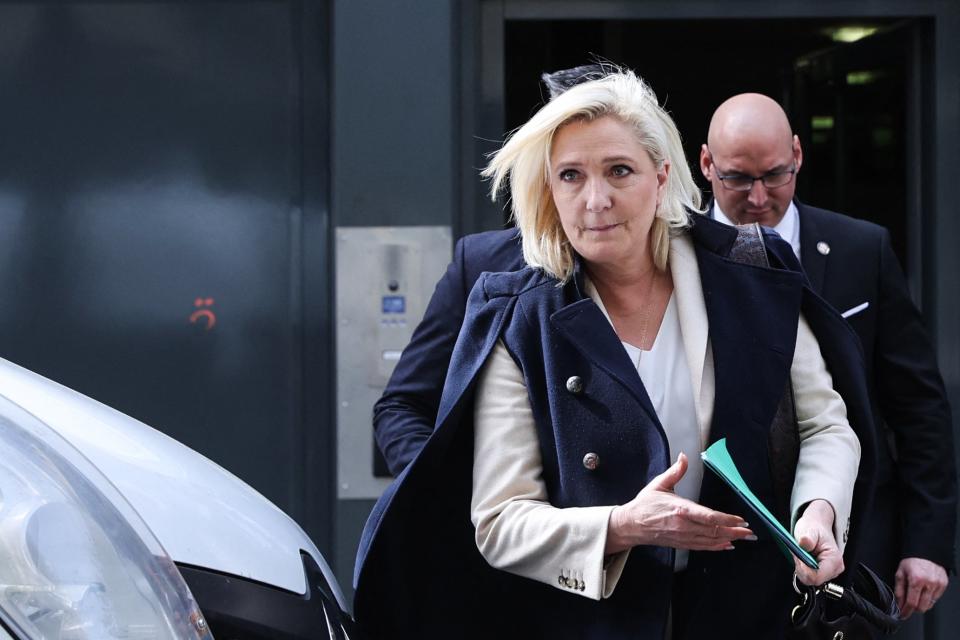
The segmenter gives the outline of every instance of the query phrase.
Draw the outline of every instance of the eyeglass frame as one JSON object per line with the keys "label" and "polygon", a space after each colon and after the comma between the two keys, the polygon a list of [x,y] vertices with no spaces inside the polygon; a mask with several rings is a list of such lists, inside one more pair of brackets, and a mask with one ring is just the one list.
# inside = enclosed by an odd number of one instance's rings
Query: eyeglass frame
{"label": "eyeglass frame", "polygon": [[[792,166],[788,169],[768,172],[757,177],[746,174],[732,174],[722,175],[717,168],[712,153],[707,149],[711,165],[716,172],[716,177],[718,178],[725,189],[737,192],[747,192],[751,191],[756,181],[760,181],[763,186],[768,189],[775,189],[783,187],[789,184],[794,178],[799,170],[795,160]],[[738,179],[743,180],[750,179],[751,181],[747,188],[737,188],[730,186],[725,182],[729,179]],[[767,184],[766,179],[773,177],[781,176],[790,173],[790,177],[784,183],[773,186]]]}

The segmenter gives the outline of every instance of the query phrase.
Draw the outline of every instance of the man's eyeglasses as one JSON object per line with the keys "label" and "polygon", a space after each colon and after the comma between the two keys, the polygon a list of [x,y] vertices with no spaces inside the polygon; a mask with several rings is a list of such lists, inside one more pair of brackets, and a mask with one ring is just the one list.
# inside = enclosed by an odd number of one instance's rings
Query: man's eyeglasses
{"label": "man's eyeglasses", "polygon": [[795,163],[790,169],[769,172],[757,177],[741,174],[733,174],[721,175],[714,162],[711,154],[710,159],[718,178],[726,189],[743,192],[750,191],[755,181],[759,180],[766,188],[771,189],[778,188],[790,183],[797,171]]}

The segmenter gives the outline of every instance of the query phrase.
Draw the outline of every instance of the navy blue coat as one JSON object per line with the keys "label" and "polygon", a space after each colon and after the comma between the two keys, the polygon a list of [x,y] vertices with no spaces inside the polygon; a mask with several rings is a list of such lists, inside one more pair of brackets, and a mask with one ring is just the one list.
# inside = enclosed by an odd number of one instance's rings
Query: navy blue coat
{"label": "navy blue coat", "polygon": [[[642,638],[661,638],[671,597],[673,550],[662,547],[635,547],[612,598],[596,602],[490,568],[477,551],[469,513],[472,460],[472,392],[479,370],[496,341],[502,338],[525,374],[536,421],[554,428],[540,430],[544,477],[551,503],[560,507],[625,503],[669,464],[666,439],[641,382],[612,329],[593,301],[583,295],[578,277],[563,287],[534,269],[512,273],[483,275],[471,294],[465,324],[453,353],[435,428],[425,447],[376,504],[362,536],[355,574],[355,615],[360,625],[379,637],[398,633],[419,637],[488,637],[492,636]],[[854,534],[867,506],[874,453],[862,361],[856,337],[833,309],[806,287],[802,272],[745,266],[727,259],[737,231],[710,220],[698,219],[691,232],[700,267],[714,356],[716,399],[710,441],[725,437],[748,482],[765,502],[773,499],[767,455],[767,432],[790,371],[797,321],[801,307],[816,336],[860,438],[863,455],[852,517]],[[692,553],[688,567],[687,637],[781,637],[792,599],[789,583],[792,567],[762,530],[760,540],[726,553]],[[743,510],[737,498],[712,477],[705,476],[700,501],[713,508],[736,513]],[[791,266],[797,262],[783,241],[770,241],[772,263]],[[603,473],[586,473],[580,461],[583,449],[598,452],[604,461]],[[584,379],[586,393],[576,396],[563,392],[565,379],[574,373]],[[848,543],[848,560],[856,552],[856,535]]]}

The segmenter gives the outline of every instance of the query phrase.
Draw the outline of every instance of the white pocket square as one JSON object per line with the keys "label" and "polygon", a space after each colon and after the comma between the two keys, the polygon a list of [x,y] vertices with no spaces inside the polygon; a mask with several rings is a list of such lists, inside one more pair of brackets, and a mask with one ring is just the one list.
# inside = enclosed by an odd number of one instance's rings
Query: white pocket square
{"label": "white pocket square", "polygon": [[853,307],[844,312],[840,314],[844,318],[848,318],[859,313],[863,311],[869,307],[869,302],[863,302],[863,303]]}

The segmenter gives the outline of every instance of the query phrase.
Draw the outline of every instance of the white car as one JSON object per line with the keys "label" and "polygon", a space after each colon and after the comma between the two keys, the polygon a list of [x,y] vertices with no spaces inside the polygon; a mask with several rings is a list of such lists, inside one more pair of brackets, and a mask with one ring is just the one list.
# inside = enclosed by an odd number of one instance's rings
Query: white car
{"label": "white car", "polygon": [[224,469],[163,434],[104,405],[6,361],[0,359],[0,639],[103,640],[306,638],[344,638],[354,634],[344,598],[321,553],[297,524],[272,503]]}

